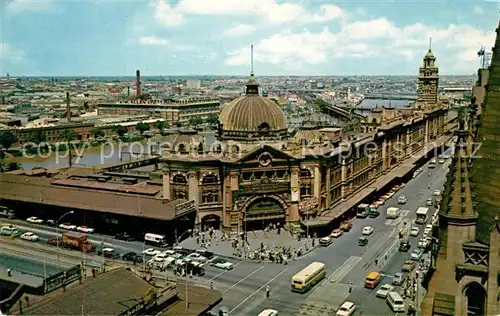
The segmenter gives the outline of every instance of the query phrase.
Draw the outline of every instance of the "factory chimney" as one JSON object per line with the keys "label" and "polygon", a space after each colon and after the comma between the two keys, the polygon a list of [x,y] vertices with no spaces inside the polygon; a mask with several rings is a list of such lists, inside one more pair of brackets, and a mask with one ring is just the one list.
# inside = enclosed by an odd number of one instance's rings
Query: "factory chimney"
{"label": "factory chimney", "polygon": [[70,99],[69,92],[66,92],[66,116],[68,124],[70,121],[71,123],[71,114],[70,103]]}
{"label": "factory chimney", "polygon": [[139,98],[141,94],[141,87],[140,72],[138,69],[136,72],[136,97]]}

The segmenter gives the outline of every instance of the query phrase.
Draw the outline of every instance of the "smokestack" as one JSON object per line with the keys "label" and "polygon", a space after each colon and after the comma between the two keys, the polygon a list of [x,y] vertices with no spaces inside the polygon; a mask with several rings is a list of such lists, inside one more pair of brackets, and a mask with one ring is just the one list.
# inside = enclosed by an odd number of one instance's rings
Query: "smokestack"
{"label": "smokestack", "polygon": [[130,87],[131,86],[127,87],[127,97],[130,98]]}
{"label": "smokestack", "polygon": [[66,114],[67,122],[71,122],[71,114],[70,103],[70,99],[69,92],[66,92]]}
{"label": "smokestack", "polygon": [[136,72],[136,97],[139,98],[141,94],[141,85],[140,76],[140,72],[138,69]]}

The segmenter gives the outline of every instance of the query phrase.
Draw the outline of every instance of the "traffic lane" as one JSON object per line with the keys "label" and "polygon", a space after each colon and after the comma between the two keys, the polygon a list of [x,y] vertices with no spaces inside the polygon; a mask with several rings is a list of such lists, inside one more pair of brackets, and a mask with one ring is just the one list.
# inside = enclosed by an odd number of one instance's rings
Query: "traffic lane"
{"label": "traffic lane", "polygon": [[[114,237],[106,235],[93,233],[94,234],[87,234],[88,240],[92,243],[100,246],[103,241],[105,245],[123,249],[128,249],[128,251],[141,252],[143,248],[143,242],[137,241],[129,242],[116,239]],[[11,224],[15,226],[20,228],[25,231],[31,231],[37,234],[43,234],[47,238],[51,238],[57,236],[56,231],[60,234],[69,231],[64,229],[57,229],[54,227],[38,224],[30,223],[26,221],[19,219],[14,220],[2,218],[1,217],[0,222],[7,224]],[[147,245],[146,248],[150,248]]]}
{"label": "traffic lane", "polygon": [[62,270],[55,264],[41,261],[25,256],[9,254],[4,252],[0,252],[0,266],[6,269],[9,269],[36,276],[44,277],[44,270],[46,271],[46,275],[49,276],[53,275],[57,273]]}

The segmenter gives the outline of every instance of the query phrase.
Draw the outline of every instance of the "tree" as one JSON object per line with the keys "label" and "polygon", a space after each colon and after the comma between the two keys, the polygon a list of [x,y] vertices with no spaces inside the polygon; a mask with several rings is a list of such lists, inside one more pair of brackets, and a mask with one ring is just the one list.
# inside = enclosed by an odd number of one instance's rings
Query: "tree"
{"label": "tree", "polygon": [[102,128],[98,127],[94,127],[96,128],[92,129],[91,133],[94,137],[95,138],[100,137],[104,137],[105,133],[103,132]]}
{"label": "tree", "polygon": [[149,124],[142,122],[140,122],[136,124],[136,130],[138,130],[139,131],[141,135],[146,131],[150,130],[150,128]]}
{"label": "tree", "polygon": [[31,142],[37,145],[38,145],[46,140],[45,134],[44,134],[40,131],[36,131],[28,134],[24,137],[24,141],[27,142]]}
{"label": "tree", "polygon": [[208,124],[213,126],[218,124],[219,120],[218,121],[218,116],[214,114],[212,114],[207,117],[206,121]]}
{"label": "tree", "polygon": [[17,141],[17,137],[10,131],[4,131],[0,133],[0,145],[1,145],[5,148],[3,149],[8,149]]}
{"label": "tree", "polygon": [[155,127],[161,131],[168,128],[168,122],[164,121],[157,120],[154,124]]}
{"label": "tree", "polygon": [[189,124],[194,127],[196,127],[204,122],[203,121],[200,116],[194,116],[189,119]]}
{"label": "tree", "polygon": [[69,145],[69,143],[74,140],[77,140],[79,135],[75,130],[71,129],[65,129],[60,133],[59,138],[60,140],[68,143],[68,147]]}
{"label": "tree", "polygon": [[125,127],[120,125],[114,125],[112,128],[112,129],[119,137],[123,137],[128,131],[129,130]]}
{"label": "tree", "polygon": [[5,171],[14,171],[22,169],[22,165],[20,163],[14,162],[9,162],[9,163],[5,169]]}
{"label": "tree", "polygon": [[182,128],[182,123],[180,121],[176,121],[174,124],[179,130],[180,128],[181,126]]}

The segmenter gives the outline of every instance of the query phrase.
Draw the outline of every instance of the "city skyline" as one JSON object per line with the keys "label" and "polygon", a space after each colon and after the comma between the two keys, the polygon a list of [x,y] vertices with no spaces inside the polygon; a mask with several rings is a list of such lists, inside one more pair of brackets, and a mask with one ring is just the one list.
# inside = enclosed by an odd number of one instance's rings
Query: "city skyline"
{"label": "city skyline", "polygon": [[471,2],[465,3],[427,2],[417,3],[385,2],[369,3],[359,2],[317,3],[261,1],[211,1],[210,5],[192,0],[129,3],[117,2],[92,2],[94,3],[14,0],[3,3],[1,32],[1,74],[15,76],[129,76],[139,68],[144,76],[211,75],[247,75],[250,68],[250,44],[255,45],[255,73],[261,76],[304,75],[416,75],[415,68],[419,66],[432,38],[432,48],[442,75],[469,75],[475,72],[479,64],[477,52],[482,45],[491,50],[497,18],[498,4],[490,2]]}

